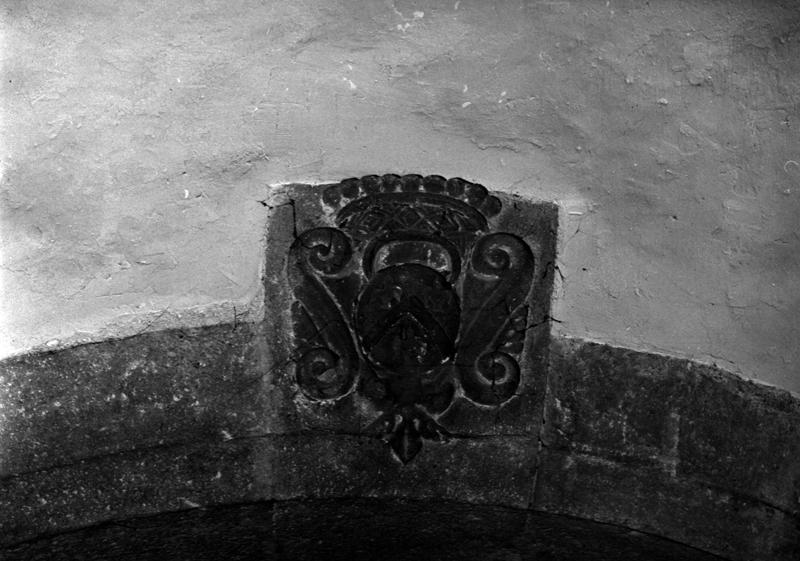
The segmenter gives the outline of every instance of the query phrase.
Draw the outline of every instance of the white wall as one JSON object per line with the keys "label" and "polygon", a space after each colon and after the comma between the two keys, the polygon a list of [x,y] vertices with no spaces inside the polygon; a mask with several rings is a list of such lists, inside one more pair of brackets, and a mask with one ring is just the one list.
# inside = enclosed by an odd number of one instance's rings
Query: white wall
{"label": "white wall", "polygon": [[264,233],[270,185],[295,181],[320,182],[369,173],[408,172],[461,176],[491,188],[559,202],[564,206],[559,267],[564,277],[554,310],[560,333],[715,362],[742,375],[800,392],[800,309],[800,242],[797,225],[800,206],[800,13],[793,3],[629,2],[380,2],[376,1],[238,2],[125,2],[89,0],[82,2],[6,2],[2,13],[2,300],[0,332],[3,353],[166,327],[229,320],[249,306],[258,318]]}

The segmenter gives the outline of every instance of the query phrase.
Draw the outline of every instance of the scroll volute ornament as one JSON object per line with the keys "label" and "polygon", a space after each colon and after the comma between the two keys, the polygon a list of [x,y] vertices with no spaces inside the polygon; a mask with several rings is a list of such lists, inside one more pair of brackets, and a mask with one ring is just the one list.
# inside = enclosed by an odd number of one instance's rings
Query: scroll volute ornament
{"label": "scroll volute ornament", "polygon": [[321,196],[323,205],[334,212],[333,226],[312,228],[298,235],[289,251],[288,274],[295,300],[292,309],[296,363],[294,379],[305,399],[317,402],[336,400],[355,392],[357,399],[368,400],[379,413],[368,428],[384,437],[400,460],[408,463],[420,450],[424,439],[440,439],[449,433],[438,421],[457,400],[465,399],[480,407],[498,408],[513,399],[521,381],[520,356],[523,350],[528,319],[528,304],[535,268],[533,251],[522,238],[510,233],[491,231],[490,220],[503,210],[501,201],[482,186],[456,178],[384,175],[350,179],[328,187]]}

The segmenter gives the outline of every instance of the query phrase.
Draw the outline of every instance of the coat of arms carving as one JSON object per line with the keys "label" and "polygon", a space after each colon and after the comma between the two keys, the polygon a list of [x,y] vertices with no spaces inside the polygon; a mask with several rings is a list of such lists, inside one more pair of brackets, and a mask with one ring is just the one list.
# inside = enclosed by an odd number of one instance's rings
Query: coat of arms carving
{"label": "coat of arms carving", "polygon": [[[456,178],[385,175],[346,180],[326,187],[319,203],[331,219],[298,234],[288,252],[287,278],[294,300],[291,309],[293,333],[294,381],[307,401],[325,403],[351,396],[366,401],[375,413],[366,430],[383,436],[402,463],[416,457],[426,440],[446,439],[450,433],[441,420],[456,401],[466,400],[478,408],[500,408],[515,399],[521,383],[527,332],[541,317],[531,317],[536,274],[552,274],[552,268],[536,264],[540,256],[520,234],[494,229],[492,220],[503,212],[503,201],[482,186]],[[547,314],[547,303],[538,303],[539,316]]]}

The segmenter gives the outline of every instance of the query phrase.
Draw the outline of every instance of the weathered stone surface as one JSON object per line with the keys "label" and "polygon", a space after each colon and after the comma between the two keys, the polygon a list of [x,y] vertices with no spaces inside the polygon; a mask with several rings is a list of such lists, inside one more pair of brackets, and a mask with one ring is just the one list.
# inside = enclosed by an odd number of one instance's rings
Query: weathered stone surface
{"label": "weathered stone surface", "polygon": [[538,473],[534,508],[583,516],[649,531],[737,559],[790,559],[797,553],[800,468],[800,406],[789,394],[742,381],[717,369],[677,359],[579,341],[563,340],[553,343],[549,383],[550,387],[543,440],[545,448]]}
{"label": "weathered stone surface", "polygon": [[710,368],[695,366],[692,370],[697,373],[689,386],[679,426],[680,438],[678,445],[678,469],[681,474],[702,480],[711,485],[724,487],[800,516],[800,403],[786,392],[724,376]]}
{"label": "weathered stone surface", "polygon": [[[570,517],[556,516],[539,512],[528,512],[526,518],[526,531],[519,540],[521,552],[534,552],[532,558],[554,559],[623,560],[658,561],[710,561],[721,558],[712,554],[678,543],[624,527],[598,523]],[[523,554],[520,559],[530,558]]]}
{"label": "weathered stone surface", "polygon": [[0,551],[5,561],[78,559],[93,560],[136,559],[209,560],[223,559],[306,560],[337,559],[348,560],[500,560],[545,559],[553,561],[618,561],[710,561],[718,558],[672,542],[625,529],[571,518],[533,513],[502,507],[442,501],[421,501],[350,499],[330,501],[314,500],[248,504],[163,514],[95,527],[36,541]]}
{"label": "weathered stone surface", "polygon": [[528,437],[494,437],[454,438],[448,441],[427,443],[414,462],[403,464],[385,452],[385,443],[375,437],[336,435],[297,435],[277,438],[266,461],[271,468],[274,498],[278,499],[301,498],[370,497],[437,498],[487,504],[500,504],[524,508],[529,505],[537,450],[537,439]]}
{"label": "weathered stone surface", "polygon": [[224,324],[211,327],[149,333],[129,338],[79,346],[59,351],[30,354],[0,362],[0,477],[74,462],[86,458],[140,448],[198,441],[213,443],[257,432],[263,402],[256,333],[258,328],[251,324]]}
{"label": "weathered stone surface", "polygon": [[[322,502],[318,501],[280,503],[276,505],[275,528],[284,538],[284,550],[290,559],[445,559],[513,559],[519,556],[516,541],[524,535],[526,523],[524,511],[486,506],[476,506],[449,502],[385,501],[356,500],[351,501]],[[340,539],[320,539],[311,528],[323,528]]]}
{"label": "weathered stone surface", "polygon": [[214,504],[247,501],[263,498],[265,491],[254,484],[252,473],[256,461],[251,440],[243,439],[219,444],[205,442],[191,446],[147,448],[105,456],[0,479],[0,544],[9,544],[68,529],[78,528],[111,520],[125,520],[133,517]]}
{"label": "weathered stone surface", "polygon": [[85,561],[126,560],[181,561],[206,561],[257,559],[277,559],[276,546],[272,526],[273,511],[271,502],[205,509],[193,509],[113,522],[23,544],[0,551],[0,557],[6,561],[72,561],[78,559]]}
{"label": "weathered stone surface", "polygon": [[319,429],[340,433],[384,435],[396,456],[406,463],[413,459],[427,442],[449,434],[456,438],[480,435],[537,435],[544,396],[550,296],[552,290],[558,209],[550,203],[532,203],[487,191],[485,187],[456,178],[387,175],[362,177],[322,186],[292,185],[286,190],[284,205],[272,217],[267,255],[266,298],[271,303],[284,301],[289,313],[279,307],[271,322],[280,367],[270,371],[276,392],[272,416],[276,431]]}
{"label": "weathered stone surface", "polygon": [[[427,442],[411,463],[403,464],[390,454],[379,436],[364,430],[369,412],[343,400],[326,409],[285,391],[292,366],[263,333],[278,340],[283,335],[253,326],[223,325],[185,332],[172,331],[17,358],[3,363],[3,388],[16,400],[5,401],[2,455],[6,472],[0,478],[0,543],[7,546],[48,534],[169,511],[263,500],[331,499],[335,505],[357,498],[425,500],[508,506],[608,523],[619,547],[627,547],[628,529],[657,535],[736,560],[795,560],[798,554],[797,460],[800,405],[788,394],[742,381],[719,370],[687,361],[572,340],[551,341],[546,408],[531,406],[545,394],[536,386],[519,408],[479,409],[474,417],[454,408],[453,418],[464,425],[447,440]],[[611,559],[612,548],[586,549],[591,539],[545,525],[529,545],[502,545],[504,538],[492,543],[511,558],[534,550],[555,559],[577,550],[583,558]],[[300,551],[312,538],[298,529],[285,551]],[[295,527],[305,514],[303,505],[280,511]],[[407,527],[401,505],[394,522],[401,536]],[[342,519],[333,508],[324,514],[331,521]],[[350,532],[375,552],[357,528]],[[114,549],[118,536],[99,539]],[[166,548],[185,547],[164,536]],[[105,399],[123,391],[128,398]]]}
{"label": "weathered stone surface", "polygon": [[601,345],[568,340],[554,343],[551,361],[551,407],[548,416],[551,422],[544,436],[548,445],[604,455],[612,459],[630,458],[660,466],[667,474],[700,480],[709,485],[724,488],[795,514],[800,512],[800,403],[788,393],[741,380],[718,369],[684,360]]}
{"label": "weathered stone surface", "polygon": [[545,451],[539,471],[533,508],[615,524],[658,535],[733,559],[796,560],[798,537],[797,518],[762,503],[744,498],[731,492],[686,479],[671,477],[658,467],[631,460],[616,461],[596,453],[584,455],[574,452],[557,452]]}

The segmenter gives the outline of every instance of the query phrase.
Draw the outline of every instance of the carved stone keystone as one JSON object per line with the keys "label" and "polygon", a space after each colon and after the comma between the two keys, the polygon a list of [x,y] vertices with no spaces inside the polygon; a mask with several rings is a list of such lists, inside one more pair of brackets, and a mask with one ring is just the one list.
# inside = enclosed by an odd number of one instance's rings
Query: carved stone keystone
{"label": "carved stone keystone", "polygon": [[555,207],[490,194],[485,187],[456,178],[384,175],[351,179],[316,189],[312,202],[295,206],[300,230],[287,250],[285,282],[291,299],[290,354],[295,370],[289,381],[299,392],[294,396],[302,413],[309,414],[338,400],[348,400],[361,420],[357,431],[383,437],[404,464],[419,454],[425,440],[439,440],[488,430],[478,426],[493,416],[514,424],[514,417],[534,414],[540,404],[552,280],[556,216]]}

